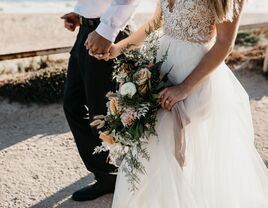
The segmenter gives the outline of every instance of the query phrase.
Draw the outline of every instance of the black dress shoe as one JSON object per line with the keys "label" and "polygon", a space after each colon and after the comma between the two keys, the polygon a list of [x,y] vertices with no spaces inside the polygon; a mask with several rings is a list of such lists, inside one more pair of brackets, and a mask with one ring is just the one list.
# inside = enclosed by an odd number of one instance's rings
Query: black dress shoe
{"label": "black dress shoe", "polygon": [[81,190],[76,191],[72,196],[72,199],[75,201],[82,201],[93,200],[98,198],[106,194],[113,193],[114,193],[115,186],[108,183],[109,184],[105,184],[105,182],[101,181],[100,181],[81,189]]}

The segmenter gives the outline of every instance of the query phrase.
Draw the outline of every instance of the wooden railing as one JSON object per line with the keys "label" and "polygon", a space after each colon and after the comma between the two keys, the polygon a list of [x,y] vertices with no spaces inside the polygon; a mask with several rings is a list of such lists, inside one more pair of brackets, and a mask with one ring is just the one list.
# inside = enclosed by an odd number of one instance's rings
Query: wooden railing
{"label": "wooden railing", "polygon": [[48,49],[38,50],[22,52],[6,54],[0,54],[0,61],[7,60],[17,59],[22,58],[27,58],[37,56],[53,55],[54,54],[68,53],[71,49],[71,47],[58,47],[60,48],[56,48]]}
{"label": "wooden railing", "polygon": [[[55,54],[68,53],[71,49],[71,47],[58,47],[60,48],[56,48],[48,49],[38,50],[23,52],[14,53],[6,54],[0,54],[0,61],[7,60],[17,59],[22,58],[27,58],[37,56],[51,55]],[[268,28],[268,22],[264,22],[264,23],[251,24],[247,25],[241,25],[239,28],[239,30],[247,30],[264,28]],[[267,47],[265,60],[264,63],[263,70],[264,72],[268,72],[268,47]]]}

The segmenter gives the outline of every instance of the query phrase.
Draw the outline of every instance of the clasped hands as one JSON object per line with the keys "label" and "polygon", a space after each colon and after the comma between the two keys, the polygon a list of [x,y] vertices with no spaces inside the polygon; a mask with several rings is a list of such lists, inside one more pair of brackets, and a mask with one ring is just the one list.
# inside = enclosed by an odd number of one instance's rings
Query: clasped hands
{"label": "clasped hands", "polygon": [[[120,54],[120,50],[116,50],[118,47],[109,40],[108,40],[100,35],[95,31],[93,31],[88,35],[87,39],[84,44],[89,53],[89,55],[93,56],[98,59],[102,59],[107,60],[114,58]],[[64,27],[70,31],[74,32],[77,27],[81,26],[81,22],[80,20],[81,18],[79,14],[73,12],[65,14],[60,18],[64,20]]]}
{"label": "clasped hands", "polygon": [[116,57],[119,55],[121,50],[117,46],[117,45],[106,39],[100,35],[95,31],[93,31],[93,32],[89,34],[87,39],[84,44],[86,48],[88,51],[89,55],[94,57],[99,60],[105,60],[107,61]]}

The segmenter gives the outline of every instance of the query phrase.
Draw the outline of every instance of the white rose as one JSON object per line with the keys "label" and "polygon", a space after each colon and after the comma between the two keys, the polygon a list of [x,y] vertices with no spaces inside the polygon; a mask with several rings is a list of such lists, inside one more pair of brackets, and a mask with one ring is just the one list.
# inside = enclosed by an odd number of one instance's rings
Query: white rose
{"label": "white rose", "polygon": [[132,82],[128,82],[124,84],[123,84],[120,89],[120,94],[124,96],[126,96],[126,95],[130,97],[131,98],[136,94],[137,90],[135,84],[132,83]]}

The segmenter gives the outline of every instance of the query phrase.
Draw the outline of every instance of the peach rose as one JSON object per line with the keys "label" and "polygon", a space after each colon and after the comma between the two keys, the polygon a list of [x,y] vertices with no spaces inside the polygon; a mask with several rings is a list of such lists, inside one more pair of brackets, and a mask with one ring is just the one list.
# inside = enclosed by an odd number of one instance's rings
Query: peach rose
{"label": "peach rose", "polygon": [[135,120],[135,119],[133,115],[127,113],[123,113],[120,118],[121,118],[121,121],[124,126],[129,126],[133,124]]}
{"label": "peach rose", "polygon": [[148,79],[149,80],[151,77],[151,73],[147,68],[143,68],[141,69],[137,72],[134,75],[135,83],[138,85],[144,85]]}

